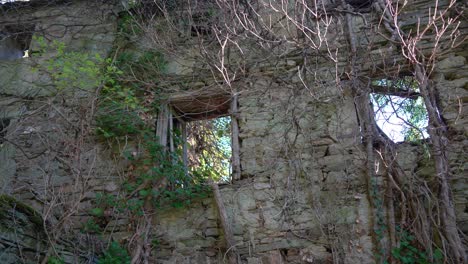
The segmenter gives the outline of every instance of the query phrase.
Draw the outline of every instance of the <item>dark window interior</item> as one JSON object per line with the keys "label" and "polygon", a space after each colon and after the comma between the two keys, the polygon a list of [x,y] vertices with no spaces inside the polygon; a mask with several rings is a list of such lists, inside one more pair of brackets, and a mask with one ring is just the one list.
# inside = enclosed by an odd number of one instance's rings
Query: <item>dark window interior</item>
{"label": "dark window interior", "polygon": [[369,8],[372,4],[375,1],[373,0],[345,0],[346,4],[347,3],[356,9],[360,9]]}
{"label": "dark window interior", "polygon": [[7,128],[10,123],[10,119],[0,119],[0,144],[1,144],[5,141],[6,131],[7,133]]}
{"label": "dark window interior", "polygon": [[32,37],[34,29],[34,25],[28,24],[13,24],[9,25],[6,25],[0,28],[0,60],[13,60],[22,58],[26,56],[28,52]]}

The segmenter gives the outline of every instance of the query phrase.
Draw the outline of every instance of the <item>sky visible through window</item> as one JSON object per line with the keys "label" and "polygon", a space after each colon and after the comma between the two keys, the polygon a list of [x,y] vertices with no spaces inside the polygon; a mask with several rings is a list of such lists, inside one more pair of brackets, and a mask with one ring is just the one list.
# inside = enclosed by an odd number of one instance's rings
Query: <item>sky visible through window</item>
{"label": "sky visible through window", "polygon": [[422,98],[414,99],[403,98],[398,96],[372,94],[372,101],[374,109],[376,123],[385,134],[394,142],[399,142],[408,141],[408,139],[414,140],[428,138],[429,136],[426,129],[428,124],[427,113],[422,101]]}
{"label": "sky visible through window", "polygon": [[387,78],[375,80],[372,83],[377,93],[371,93],[370,97],[375,116],[375,121],[379,128],[394,142],[401,142],[406,141],[415,142],[429,137],[427,132],[428,120],[428,114],[422,97],[418,95],[419,91],[419,86],[416,80],[411,76],[403,76],[395,79],[387,79]]}

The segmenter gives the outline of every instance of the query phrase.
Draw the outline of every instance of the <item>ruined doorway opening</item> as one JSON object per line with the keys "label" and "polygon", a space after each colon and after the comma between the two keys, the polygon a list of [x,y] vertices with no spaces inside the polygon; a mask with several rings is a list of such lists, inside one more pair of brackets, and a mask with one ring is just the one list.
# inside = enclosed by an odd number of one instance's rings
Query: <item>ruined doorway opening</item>
{"label": "ruined doorway opening", "polygon": [[375,122],[382,132],[395,143],[404,142],[414,142],[426,139],[429,137],[427,130],[428,122],[428,114],[423,99],[420,94],[417,82],[410,76],[394,79],[380,79],[372,82],[372,92],[370,95],[371,102],[373,106]]}

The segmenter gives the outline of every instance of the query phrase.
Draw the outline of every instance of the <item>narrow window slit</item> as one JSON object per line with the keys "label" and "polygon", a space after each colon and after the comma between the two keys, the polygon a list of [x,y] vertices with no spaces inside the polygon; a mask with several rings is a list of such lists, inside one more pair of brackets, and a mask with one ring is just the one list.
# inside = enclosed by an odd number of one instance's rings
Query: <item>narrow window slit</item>
{"label": "narrow window slit", "polygon": [[4,143],[7,140],[5,140],[7,133],[7,127],[8,127],[10,123],[10,119],[6,118],[2,118],[4,119],[0,119],[0,144]]}

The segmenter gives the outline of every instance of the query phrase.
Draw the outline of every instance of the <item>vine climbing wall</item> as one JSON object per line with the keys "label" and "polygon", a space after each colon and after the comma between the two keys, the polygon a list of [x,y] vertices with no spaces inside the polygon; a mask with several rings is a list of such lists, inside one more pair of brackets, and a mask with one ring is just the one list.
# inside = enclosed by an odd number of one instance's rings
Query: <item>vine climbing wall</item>
{"label": "vine climbing wall", "polygon": [[[86,262],[97,258],[106,247],[106,239],[131,244],[138,240],[136,212],[121,212],[118,197],[147,196],[138,189],[126,190],[138,169],[134,161],[146,153],[137,136],[109,143],[96,124],[101,93],[109,92],[110,75],[124,83],[144,83],[144,103],[148,105],[198,89],[215,90],[214,95],[235,94],[238,103],[236,112],[227,113],[238,123],[240,177],[229,183],[218,184],[240,263],[374,263],[378,260],[398,258],[382,248],[393,247],[392,232],[396,232],[401,239],[409,238],[386,226],[390,204],[397,207],[404,203],[388,203],[387,186],[392,185],[388,163],[377,147],[370,149],[374,156],[370,178],[363,120],[356,107],[360,100],[353,89],[357,79],[366,85],[383,78],[411,75],[413,71],[405,56],[381,32],[379,17],[368,8],[359,13],[341,12],[331,14],[325,44],[315,50],[303,49],[298,52],[291,42],[280,42],[270,50],[244,48],[220,59],[224,51],[223,42],[214,49],[215,67],[202,59],[213,58],[195,37],[181,42],[180,37],[161,26],[136,30],[128,24],[124,6],[112,1],[66,1],[47,5],[1,5],[0,30],[12,33],[11,25],[24,25],[29,31],[28,58],[0,59],[0,263],[15,263],[25,259],[38,262],[47,257],[58,256],[68,263]],[[182,208],[162,207],[154,209],[150,236],[145,242],[152,252],[148,258],[155,263],[224,263],[228,249],[217,202],[209,192],[206,196],[195,198]],[[466,40],[461,39],[436,58],[430,77],[441,117],[447,126],[448,153],[451,193],[460,234],[467,235],[466,114],[468,70]],[[433,156],[427,155],[430,140],[423,144],[405,142],[392,145],[399,170],[411,176],[396,185],[407,187],[415,179],[436,193],[438,181]],[[157,46],[159,54],[150,58],[155,61],[165,57],[164,74],[155,82],[139,79],[141,72],[133,73],[129,67],[124,73],[110,66],[102,79],[96,79],[101,65],[117,65],[123,50],[144,54]],[[407,28],[417,27],[417,17],[427,18],[432,1],[414,1],[401,18]],[[349,31],[359,40],[357,50],[350,50]],[[282,28],[271,30],[276,33],[285,31],[285,39],[300,33]],[[461,19],[456,34],[466,35],[467,23]],[[169,36],[163,34],[155,36],[151,30],[167,32],[174,41],[159,42]],[[153,124],[158,115],[145,115],[143,119]],[[432,49],[433,42],[424,39],[422,49]],[[125,73],[139,78],[122,81]],[[242,39],[235,43],[240,47],[251,40]],[[354,27],[346,28],[347,17],[352,20]],[[138,36],[121,38],[130,31]],[[412,227],[410,218],[402,229]],[[79,64],[66,65],[73,60]],[[163,93],[152,93],[159,88]],[[12,223],[19,227],[7,228]],[[405,195],[395,191],[394,196]],[[425,251],[419,244],[415,248]]]}

